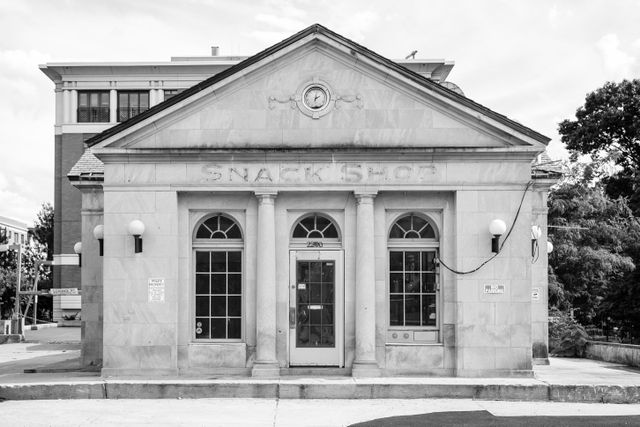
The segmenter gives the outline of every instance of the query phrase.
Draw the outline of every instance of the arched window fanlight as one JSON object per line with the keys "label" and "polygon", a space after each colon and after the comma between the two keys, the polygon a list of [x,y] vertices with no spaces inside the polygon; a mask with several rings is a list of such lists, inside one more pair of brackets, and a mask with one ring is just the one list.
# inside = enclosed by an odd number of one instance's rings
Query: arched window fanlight
{"label": "arched window fanlight", "polygon": [[316,238],[320,239],[325,238],[338,238],[338,232],[336,227],[330,219],[319,214],[315,214],[302,218],[296,225],[293,232],[293,238]]}
{"label": "arched window fanlight", "polygon": [[412,213],[399,218],[391,228],[389,236],[390,239],[412,239],[416,238],[423,239],[435,239],[436,237],[435,232],[431,224],[425,219]]}
{"label": "arched window fanlight", "polygon": [[198,228],[196,234],[196,238],[201,239],[241,239],[242,237],[240,229],[236,222],[229,218],[221,215],[216,215],[205,220]]}

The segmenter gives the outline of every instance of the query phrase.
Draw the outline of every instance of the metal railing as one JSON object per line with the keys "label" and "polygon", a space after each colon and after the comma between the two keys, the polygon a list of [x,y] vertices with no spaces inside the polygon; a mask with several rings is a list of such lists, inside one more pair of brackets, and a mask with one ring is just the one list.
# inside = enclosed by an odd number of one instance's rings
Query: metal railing
{"label": "metal railing", "polygon": [[110,122],[110,107],[79,107],[77,110],[77,122]]}
{"label": "metal railing", "polygon": [[117,121],[122,122],[127,120],[149,109],[148,105],[143,107],[118,107],[117,112]]}

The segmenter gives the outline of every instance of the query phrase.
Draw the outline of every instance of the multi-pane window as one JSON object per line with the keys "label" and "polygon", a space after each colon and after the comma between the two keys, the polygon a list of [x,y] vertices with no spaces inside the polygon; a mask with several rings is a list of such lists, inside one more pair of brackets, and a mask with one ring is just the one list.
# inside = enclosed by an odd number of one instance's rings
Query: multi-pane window
{"label": "multi-pane window", "polygon": [[207,219],[198,226],[195,236],[195,280],[194,321],[195,339],[200,340],[242,340],[243,293],[242,288],[243,279],[242,242],[242,237],[240,229],[236,222],[223,215],[216,215]]}
{"label": "multi-pane window", "polygon": [[196,339],[242,339],[242,272],[241,251],[196,251],[196,263],[195,330]]}
{"label": "multi-pane window", "polygon": [[78,91],[77,122],[110,122],[110,108],[109,91]]}
{"label": "multi-pane window", "polygon": [[435,250],[415,251],[391,250],[389,262],[390,320],[390,326],[436,326],[437,313],[436,308],[436,283]]}
{"label": "multi-pane window", "polygon": [[149,109],[149,91],[118,91],[118,122],[123,122]]}
{"label": "multi-pane window", "polygon": [[164,99],[165,101],[182,92],[185,89],[165,89],[164,92]]}
{"label": "multi-pane window", "polygon": [[430,222],[423,217],[414,213],[410,213],[401,217],[394,222],[389,233],[389,267],[388,271],[389,307],[389,326],[394,327],[438,327],[438,292],[437,251],[438,243],[435,230]]}

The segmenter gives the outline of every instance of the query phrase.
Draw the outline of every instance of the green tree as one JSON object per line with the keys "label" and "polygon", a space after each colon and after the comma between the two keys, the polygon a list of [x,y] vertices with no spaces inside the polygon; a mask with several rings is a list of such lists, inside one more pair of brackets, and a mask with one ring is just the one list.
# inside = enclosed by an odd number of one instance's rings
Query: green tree
{"label": "green tree", "polygon": [[554,243],[554,250],[550,257],[550,266],[554,274],[550,276],[550,303],[557,304],[558,308],[574,308],[576,317],[583,324],[598,323],[609,317],[613,308],[610,303],[613,292],[621,287],[629,275],[636,270],[634,259],[637,243],[640,239],[640,226],[634,217],[624,198],[612,199],[605,193],[602,185],[589,186],[583,181],[573,182],[569,180],[561,185],[551,193],[549,200],[549,210],[550,238]]}
{"label": "green tree", "polygon": [[615,199],[619,197],[626,197],[636,216],[640,216],[640,134],[640,79],[624,80],[619,83],[608,82],[602,87],[587,95],[583,106],[578,108],[575,120],[564,120],[559,125],[559,132],[562,140],[573,154],[574,159],[580,154],[590,155],[600,170],[606,165],[615,165],[619,169],[614,173],[606,172],[598,174],[608,195]]}
{"label": "green tree", "polygon": [[47,202],[43,203],[35,221],[33,231],[33,236],[35,240],[46,248],[47,256],[48,261],[52,259],[53,251],[53,238],[54,216],[54,211],[52,205]]}
{"label": "green tree", "polygon": [[607,82],[604,86],[587,95],[584,104],[576,111],[576,120],[564,120],[559,125],[559,132],[568,149],[578,153],[589,154],[595,159],[606,157],[613,160],[626,171],[636,172],[640,166],[640,80],[636,79],[630,81],[624,80],[620,83]]}

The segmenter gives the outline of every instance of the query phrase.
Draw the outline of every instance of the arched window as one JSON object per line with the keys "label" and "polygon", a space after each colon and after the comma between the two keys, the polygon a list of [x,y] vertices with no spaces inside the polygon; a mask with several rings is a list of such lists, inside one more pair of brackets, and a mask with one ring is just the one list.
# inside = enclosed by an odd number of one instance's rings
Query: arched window
{"label": "arched window", "polygon": [[219,214],[209,217],[197,225],[194,242],[195,262],[195,275],[194,330],[196,340],[233,340],[238,341],[242,339],[243,299],[243,277],[242,234],[238,223],[229,217]]}
{"label": "arched window", "polygon": [[196,237],[198,239],[242,239],[240,229],[236,222],[225,216],[221,215],[217,215],[209,218],[200,224],[201,225],[197,228]]}
{"label": "arched window", "polygon": [[423,215],[415,213],[408,213],[397,218],[393,223],[389,231],[389,325],[392,339],[401,335],[401,341],[421,341],[416,337],[431,336],[436,335],[423,334],[403,333],[399,335],[393,333],[393,329],[406,330],[414,329],[421,330],[438,327],[438,275],[436,261],[437,251],[439,246],[436,229],[431,221]]}
{"label": "arched window", "polygon": [[300,219],[294,228],[292,237],[295,238],[318,239],[335,239],[339,238],[337,229],[334,223],[328,218],[319,214],[313,214]]}
{"label": "arched window", "polygon": [[414,238],[435,239],[435,232],[432,225],[424,218],[412,213],[400,218],[392,225],[389,236],[390,239],[399,238]]}

